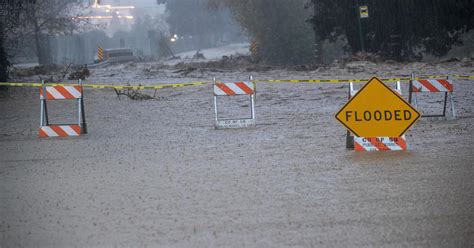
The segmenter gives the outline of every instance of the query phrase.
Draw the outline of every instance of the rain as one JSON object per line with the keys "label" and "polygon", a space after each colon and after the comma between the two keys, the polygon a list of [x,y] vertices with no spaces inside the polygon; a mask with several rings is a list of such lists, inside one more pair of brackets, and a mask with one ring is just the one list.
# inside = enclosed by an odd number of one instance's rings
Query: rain
{"label": "rain", "polygon": [[0,0],[0,247],[421,247],[474,247],[474,241],[474,154],[474,18],[473,0],[390,0],[23,0]]}

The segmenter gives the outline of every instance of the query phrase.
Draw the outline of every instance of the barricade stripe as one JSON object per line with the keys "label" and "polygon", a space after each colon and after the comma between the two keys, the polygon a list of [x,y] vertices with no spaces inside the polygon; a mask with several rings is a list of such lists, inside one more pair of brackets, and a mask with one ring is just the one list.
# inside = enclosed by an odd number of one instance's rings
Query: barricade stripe
{"label": "barricade stripe", "polygon": [[416,92],[421,92],[423,88],[423,84],[422,86],[417,80],[413,80],[412,83],[412,90]]}
{"label": "barricade stripe", "polygon": [[77,125],[71,125],[70,127],[74,130],[77,135],[80,135],[82,130],[81,131],[81,126]]}
{"label": "barricade stripe", "polygon": [[[61,98],[69,99],[73,99],[76,97],[70,93],[69,90],[70,88],[74,88],[73,87],[63,86],[65,87],[59,86],[54,87],[55,91],[56,90],[62,95]],[[67,87],[69,88],[66,88]]]}
{"label": "barricade stripe", "polygon": [[52,95],[52,98],[47,98],[50,99],[62,99],[65,97],[55,88],[57,87],[46,87],[47,94],[48,93]]}
{"label": "barricade stripe", "polygon": [[427,89],[427,91],[434,92],[439,92],[439,90],[435,87],[427,80],[418,80],[419,83],[423,85],[423,87]]}
{"label": "barricade stripe", "polygon": [[66,137],[68,136],[67,132],[65,132],[60,126],[56,126],[52,125],[54,126],[48,126],[56,133],[57,133],[58,136],[62,137]]}
{"label": "barricade stripe", "polygon": [[412,87],[412,91],[415,92],[420,92],[420,91],[413,83]]}
{"label": "barricade stripe", "polygon": [[81,98],[82,94],[82,90],[80,86],[71,86],[73,87],[66,86],[66,89],[67,87],[69,91],[77,100],[77,98]]}
{"label": "barricade stripe", "polygon": [[226,93],[220,89],[220,88],[215,85],[214,86],[214,95],[220,96],[222,95],[226,95]]}
{"label": "barricade stripe", "polygon": [[45,131],[44,128],[46,127],[42,127],[41,129],[40,127],[39,133],[39,137],[48,137],[48,135]]}
{"label": "barricade stripe", "polygon": [[432,86],[436,88],[438,91],[439,92],[444,92],[448,90],[444,85],[439,82],[439,80],[428,80]]}
{"label": "barricade stripe", "polygon": [[46,99],[55,99],[54,96],[49,92],[51,91],[46,90]]}
{"label": "barricade stripe", "polygon": [[239,82],[234,83],[247,94],[253,94],[253,89],[248,85],[251,85],[251,83]]}
{"label": "barricade stripe", "polygon": [[406,140],[402,137],[398,138],[397,137],[395,141],[394,141],[401,149],[402,150],[406,150],[407,146],[406,145]]}
{"label": "barricade stripe", "polygon": [[[68,135],[66,136],[75,136],[79,135],[81,131],[80,130],[80,126],[76,125],[72,125],[70,126],[62,126],[63,131]],[[76,129],[79,128],[79,130]]]}
{"label": "barricade stripe", "polygon": [[368,138],[354,137],[354,149],[357,151],[395,151],[406,150],[407,146],[405,137],[374,137]]}
{"label": "barricade stripe", "polygon": [[382,151],[386,151],[391,149],[387,146],[381,141],[380,141],[376,138],[366,138],[377,150]]}
{"label": "barricade stripe", "polygon": [[357,142],[354,142],[354,149],[357,151],[365,151],[366,149]]}
{"label": "barricade stripe", "polygon": [[46,135],[42,137],[56,137],[59,135],[49,126],[43,126],[45,127],[41,127],[40,130],[42,130],[44,133]]}
{"label": "barricade stripe", "polygon": [[225,84],[225,85],[234,92],[234,95],[238,95],[247,94],[239,87],[238,86],[238,85],[234,83],[229,83]]}
{"label": "barricade stripe", "polygon": [[227,95],[235,95],[235,92],[230,89],[226,84],[222,83],[217,83],[216,86],[222,90]]}
{"label": "barricade stripe", "polygon": [[413,86],[417,89],[417,92],[429,91],[428,88],[425,87],[424,84],[423,84],[419,81],[422,79],[418,80],[417,80],[413,82]]}
{"label": "barricade stripe", "polygon": [[438,82],[439,83],[450,92],[454,91],[453,90],[453,86],[449,81],[444,79],[439,79],[441,80],[437,80]]}
{"label": "barricade stripe", "polygon": [[76,136],[80,136],[81,132],[81,127],[78,125],[52,125],[48,126],[44,126],[40,127],[39,132],[39,136],[42,137],[63,137]]}

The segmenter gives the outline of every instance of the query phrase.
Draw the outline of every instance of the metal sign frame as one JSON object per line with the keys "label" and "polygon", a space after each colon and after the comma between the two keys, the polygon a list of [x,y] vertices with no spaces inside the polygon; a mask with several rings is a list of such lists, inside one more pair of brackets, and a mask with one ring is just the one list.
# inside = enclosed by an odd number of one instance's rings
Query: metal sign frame
{"label": "metal sign frame", "polygon": [[[219,96],[214,93],[214,100],[215,122],[215,128],[218,129],[242,128],[252,127],[256,126],[255,106],[256,96],[255,97],[256,91],[256,85],[253,81],[251,74],[249,80],[253,87],[253,91],[252,94],[247,94],[249,95],[250,109],[251,113],[249,118],[233,119],[225,119],[219,118],[218,111],[218,97],[225,97],[223,96]],[[213,92],[217,82],[215,78],[213,78]],[[236,94],[239,95],[248,95],[246,94]]]}
{"label": "metal sign frame", "polygon": [[55,123],[55,124],[50,123],[49,120],[47,106],[47,102],[48,100],[46,96],[47,88],[49,86],[46,86],[44,80],[42,80],[42,94],[40,94],[40,130],[42,127],[53,126],[76,125],[81,126],[81,133],[86,135],[87,131],[87,126],[85,116],[84,103],[83,101],[84,91],[82,87],[82,82],[80,78],[77,83],[81,88],[81,96],[76,99],[78,108],[77,117],[78,118],[76,123],[62,124]]}
{"label": "metal sign frame", "polygon": [[[346,136],[346,148],[349,149],[354,149],[355,147],[354,142],[355,144],[355,139],[361,140],[366,139],[371,139],[373,138],[359,137],[350,134],[352,133],[348,130],[347,129]],[[406,141],[406,138],[404,134],[403,136],[399,137],[373,137],[374,139],[381,140],[397,141],[399,139]],[[351,82],[349,83],[348,100],[350,100],[359,90],[354,90],[354,84],[355,83]],[[402,95],[401,86],[401,85],[400,81],[396,81],[396,86],[395,91]],[[376,149],[373,149],[369,151],[376,151]]]}
{"label": "metal sign frame", "polygon": [[[398,128],[398,130],[392,132],[386,127],[377,127],[382,129],[377,129],[378,135],[373,136],[383,136],[400,137],[412,126],[413,126],[420,117],[421,114],[394,90],[379,79],[377,77],[373,77],[352,97],[340,109],[335,115],[335,117],[340,123],[357,136],[362,137],[370,137],[366,135],[359,135],[363,133],[356,132],[354,127],[352,127],[343,121],[339,116],[343,111],[355,101],[359,96],[364,95],[363,93],[366,89],[373,88],[378,86],[370,86],[376,83],[380,85],[378,90],[382,90],[386,93],[391,93],[390,97],[395,97],[393,98],[398,99],[400,104],[407,108],[406,110],[415,113],[415,118],[411,119],[411,114],[409,118],[410,123],[403,123],[407,125],[400,126],[398,123],[397,125],[391,124],[392,128]],[[365,130],[363,134],[367,134],[367,130]],[[380,131],[384,129],[386,131]],[[374,133],[373,131],[368,133]]]}
{"label": "metal sign frame", "polygon": [[[446,117],[447,101],[449,96],[451,107],[452,117],[456,119],[456,116],[454,104],[454,96],[453,92],[451,92],[445,91],[443,107],[443,114],[439,114],[421,115],[421,117]],[[413,89],[413,82],[415,78],[413,73],[411,76],[412,79],[410,80],[409,87],[409,103],[411,104],[413,100],[414,107],[418,107],[417,94],[424,93],[438,93],[436,92],[414,92]],[[448,75],[445,80],[449,81],[453,86],[454,84],[450,77]],[[437,92],[440,93],[444,93],[442,92]]]}

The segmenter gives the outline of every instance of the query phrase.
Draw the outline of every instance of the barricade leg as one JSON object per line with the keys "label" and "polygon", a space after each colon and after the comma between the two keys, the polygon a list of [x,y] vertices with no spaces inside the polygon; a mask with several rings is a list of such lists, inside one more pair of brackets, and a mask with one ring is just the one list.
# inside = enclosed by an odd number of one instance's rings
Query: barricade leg
{"label": "barricade leg", "polygon": [[85,116],[84,99],[84,91],[82,87],[82,82],[80,78],[78,82],[78,83],[81,87],[81,96],[78,100],[78,123],[81,127],[81,133],[86,134],[87,134],[87,125]]}
{"label": "barricade leg", "polygon": [[346,149],[354,149],[354,136],[352,136],[350,135],[350,131],[347,131],[346,136]]}
{"label": "barricade leg", "polygon": [[49,121],[47,108],[46,95],[46,88],[44,80],[42,80],[42,90],[40,93],[40,97],[41,107],[40,111],[41,113],[40,122],[40,126],[45,126],[49,125]]}
{"label": "barricade leg", "polygon": [[[346,149],[354,149],[354,136],[351,135],[350,131],[347,130],[346,133]],[[349,83],[348,100],[353,96],[351,95],[355,94],[353,82],[351,82]]]}
{"label": "barricade leg", "polygon": [[45,107],[45,102],[42,98],[40,101],[40,127],[43,126],[44,126],[45,122],[45,113],[44,115]]}
{"label": "barricade leg", "polygon": [[443,111],[443,112],[442,116],[445,117],[446,117],[447,101],[448,96],[448,92],[445,92],[444,102]]}
{"label": "barricade leg", "polygon": [[[256,83],[254,83],[254,87],[253,90],[254,90],[253,94],[250,94],[251,108],[251,117],[255,122],[256,124],[255,111],[256,94]],[[253,82],[253,78],[251,74],[249,77],[249,81],[252,82]]]}
{"label": "barricade leg", "polygon": [[[217,129],[218,121],[218,108],[217,104],[218,104],[217,100],[217,96],[215,94],[214,97],[214,104],[215,120],[215,125]],[[216,80],[214,76],[213,81],[213,86],[212,86],[213,88],[216,83]]]}
{"label": "barricade leg", "polygon": [[81,125],[82,129],[82,133],[87,134],[87,125],[85,115],[84,103],[83,99],[80,100],[81,108],[82,120]]}
{"label": "barricade leg", "polygon": [[407,101],[411,104],[413,101],[413,105],[415,106],[416,109],[417,105],[416,98],[416,94],[413,93],[413,85],[414,75],[412,72],[411,76],[411,80],[409,82],[409,101]]}
{"label": "barricade leg", "polygon": [[449,95],[450,100],[451,104],[452,116],[454,118],[456,118],[456,116],[454,104],[454,97],[453,92],[450,92]]}
{"label": "barricade leg", "polygon": [[416,94],[417,93],[413,92],[413,85],[412,81],[410,81],[409,86],[409,103],[412,104],[413,102],[414,107],[417,108],[417,101]]}

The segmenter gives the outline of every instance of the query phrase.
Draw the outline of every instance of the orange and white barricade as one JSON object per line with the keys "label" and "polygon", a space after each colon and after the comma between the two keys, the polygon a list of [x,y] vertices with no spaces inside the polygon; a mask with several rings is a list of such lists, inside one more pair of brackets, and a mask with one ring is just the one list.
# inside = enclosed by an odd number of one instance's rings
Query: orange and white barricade
{"label": "orange and white barricade", "polygon": [[445,93],[444,95],[443,114],[425,115],[420,116],[422,117],[446,117],[447,101],[449,96],[451,107],[452,117],[455,118],[454,97],[453,93],[454,89],[453,85],[453,81],[448,77],[445,79],[415,79],[412,73],[412,80],[410,80],[409,91],[409,103],[414,103],[416,108],[418,104],[417,98],[417,94],[422,93]]}
{"label": "orange and white barricade", "polygon": [[[85,119],[85,115],[83,99],[83,89],[81,80],[79,80],[77,86],[46,86],[43,80],[40,90],[40,120],[39,137],[61,137],[78,136],[83,133],[87,133],[87,128]],[[77,123],[71,124],[53,124],[49,123],[47,107],[47,101],[51,101],[54,100],[77,100],[78,111],[77,114],[78,119]]]}
{"label": "orange and white barricade", "polygon": [[[401,137],[362,137],[352,136],[350,131],[347,131],[346,138],[346,148],[351,149],[358,151],[402,151],[407,150],[407,146],[405,134]],[[356,94],[358,90],[355,90],[353,82],[350,82],[349,87],[349,93],[348,97],[349,99]],[[401,88],[400,81],[397,81],[395,91],[401,95]]]}
{"label": "orange and white barricade", "polygon": [[[255,84],[252,80],[252,76],[250,76],[248,82],[241,82],[225,83],[218,81],[214,78],[213,81],[214,109],[215,109],[215,129],[236,128],[240,128],[256,126],[255,109],[255,96],[256,90]],[[223,119],[219,118],[218,111],[218,97],[240,96],[239,95],[249,95],[250,116],[249,118],[235,119]]]}
{"label": "orange and white barricade", "polygon": [[359,151],[403,151],[407,149],[407,145],[405,136],[400,137],[376,137],[372,138],[358,137],[354,137],[354,150]]}

